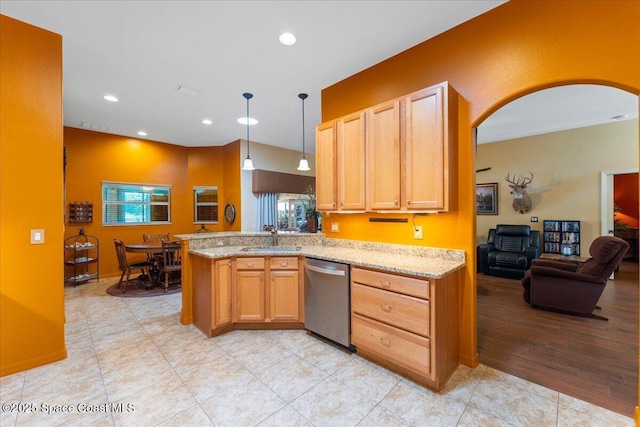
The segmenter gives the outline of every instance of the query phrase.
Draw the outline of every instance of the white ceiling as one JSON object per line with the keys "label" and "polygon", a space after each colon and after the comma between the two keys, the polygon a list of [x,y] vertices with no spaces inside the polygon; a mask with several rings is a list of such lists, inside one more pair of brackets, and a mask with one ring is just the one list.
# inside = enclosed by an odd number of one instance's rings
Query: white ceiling
{"label": "white ceiling", "polygon": [[560,86],[535,92],[515,100],[497,110],[478,126],[477,143],[486,143],[594,125],[638,118],[638,96],[615,88],[598,85],[576,84],[565,86]]}
{"label": "white ceiling", "polygon": [[[221,1],[9,1],[1,0],[0,13],[63,35],[64,79],[64,125],[135,137],[138,130],[146,130],[147,139],[186,146],[208,146],[223,145],[246,136],[246,128],[235,121],[246,114],[245,91],[255,94],[250,104],[251,114],[260,124],[251,127],[251,140],[301,151],[302,119],[300,91],[310,94],[305,103],[305,134],[307,152],[315,152],[314,129],[321,119],[320,98],[322,89],[500,5],[502,1]],[[573,126],[564,111],[553,116],[538,117],[539,124],[532,124],[533,115],[525,110],[549,103],[542,99],[518,108],[516,102],[507,106],[484,122],[479,131],[482,139],[507,138],[526,125],[525,133],[547,131],[555,118],[568,127]],[[598,118],[628,113],[610,92],[598,98]],[[280,44],[277,37],[283,32],[294,32],[299,42],[289,47]],[[175,90],[180,85],[197,90],[198,95],[189,95]],[[102,99],[105,94],[115,94],[120,101],[113,104]],[[578,114],[581,124],[592,118],[590,114]],[[208,126],[201,123],[207,117],[215,123]],[[585,107],[583,98],[573,109]],[[634,114],[637,118],[637,96],[635,102]],[[545,106],[538,113],[550,112]],[[519,115],[527,120],[514,119]]]}

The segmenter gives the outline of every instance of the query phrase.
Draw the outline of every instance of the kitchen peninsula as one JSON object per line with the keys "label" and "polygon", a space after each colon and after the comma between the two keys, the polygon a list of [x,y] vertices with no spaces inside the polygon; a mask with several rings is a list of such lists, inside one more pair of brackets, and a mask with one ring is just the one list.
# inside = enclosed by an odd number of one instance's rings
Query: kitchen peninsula
{"label": "kitchen peninsula", "polygon": [[322,234],[280,233],[278,246],[272,246],[272,236],[267,232],[243,232],[178,235],[188,256],[183,262],[183,324],[193,323],[209,338],[236,329],[271,329],[304,328],[304,257],[347,263],[351,268],[351,341],[358,354],[436,390],[440,389],[459,363],[459,271],[465,267],[465,251],[325,238]]}

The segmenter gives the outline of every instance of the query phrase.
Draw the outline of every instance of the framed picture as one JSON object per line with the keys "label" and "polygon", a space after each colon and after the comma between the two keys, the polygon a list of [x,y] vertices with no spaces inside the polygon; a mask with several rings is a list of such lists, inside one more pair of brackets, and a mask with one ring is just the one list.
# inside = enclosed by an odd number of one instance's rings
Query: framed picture
{"label": "framed picture", "polygon": [[476,205],[477,215],[498,215],[498,183],[485,183],[476,185]]}

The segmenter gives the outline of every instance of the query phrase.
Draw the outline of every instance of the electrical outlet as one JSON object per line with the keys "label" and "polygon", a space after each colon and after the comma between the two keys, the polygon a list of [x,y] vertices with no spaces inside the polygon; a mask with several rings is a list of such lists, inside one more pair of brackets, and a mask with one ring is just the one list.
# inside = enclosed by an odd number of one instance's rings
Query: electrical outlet
{"label": "electrical outlet", "polygon": [[422,239],[423,237],[422,226],[414,226],[414,239]]}
{"label": "electrical outlet", "polygon": [[538,222],[538,217],[536,216],[532,216],[530,219],[531,222]]}
{"label": "electrical outlet", "polygon": [[331,222],[331,231],[334,232],[339,232],[339,223],[337,222]]}

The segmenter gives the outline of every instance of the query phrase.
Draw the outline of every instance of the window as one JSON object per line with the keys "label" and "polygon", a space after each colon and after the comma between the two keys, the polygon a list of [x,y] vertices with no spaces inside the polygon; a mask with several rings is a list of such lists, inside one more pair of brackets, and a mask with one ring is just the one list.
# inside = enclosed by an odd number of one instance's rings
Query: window
{"label": "window", "polygon": [[305,225],[306,221],[305,205],[304,202],[306,196],[298,194],[288,194],[280,193],[278,196],[278,221],[277,228],[280,230],[285,230],[298,231]]}
{"label": "window", "polygon": [[194,187],[194,223],[199,224],[218,224],[218,191],[217,186],[203,186],[201,187]]}
{"label": "window", "polygon": [[129,225],[152,224],[170,224],[170,211],[171,187],[164,185],[150,185],[102,182],[103,225]]}

